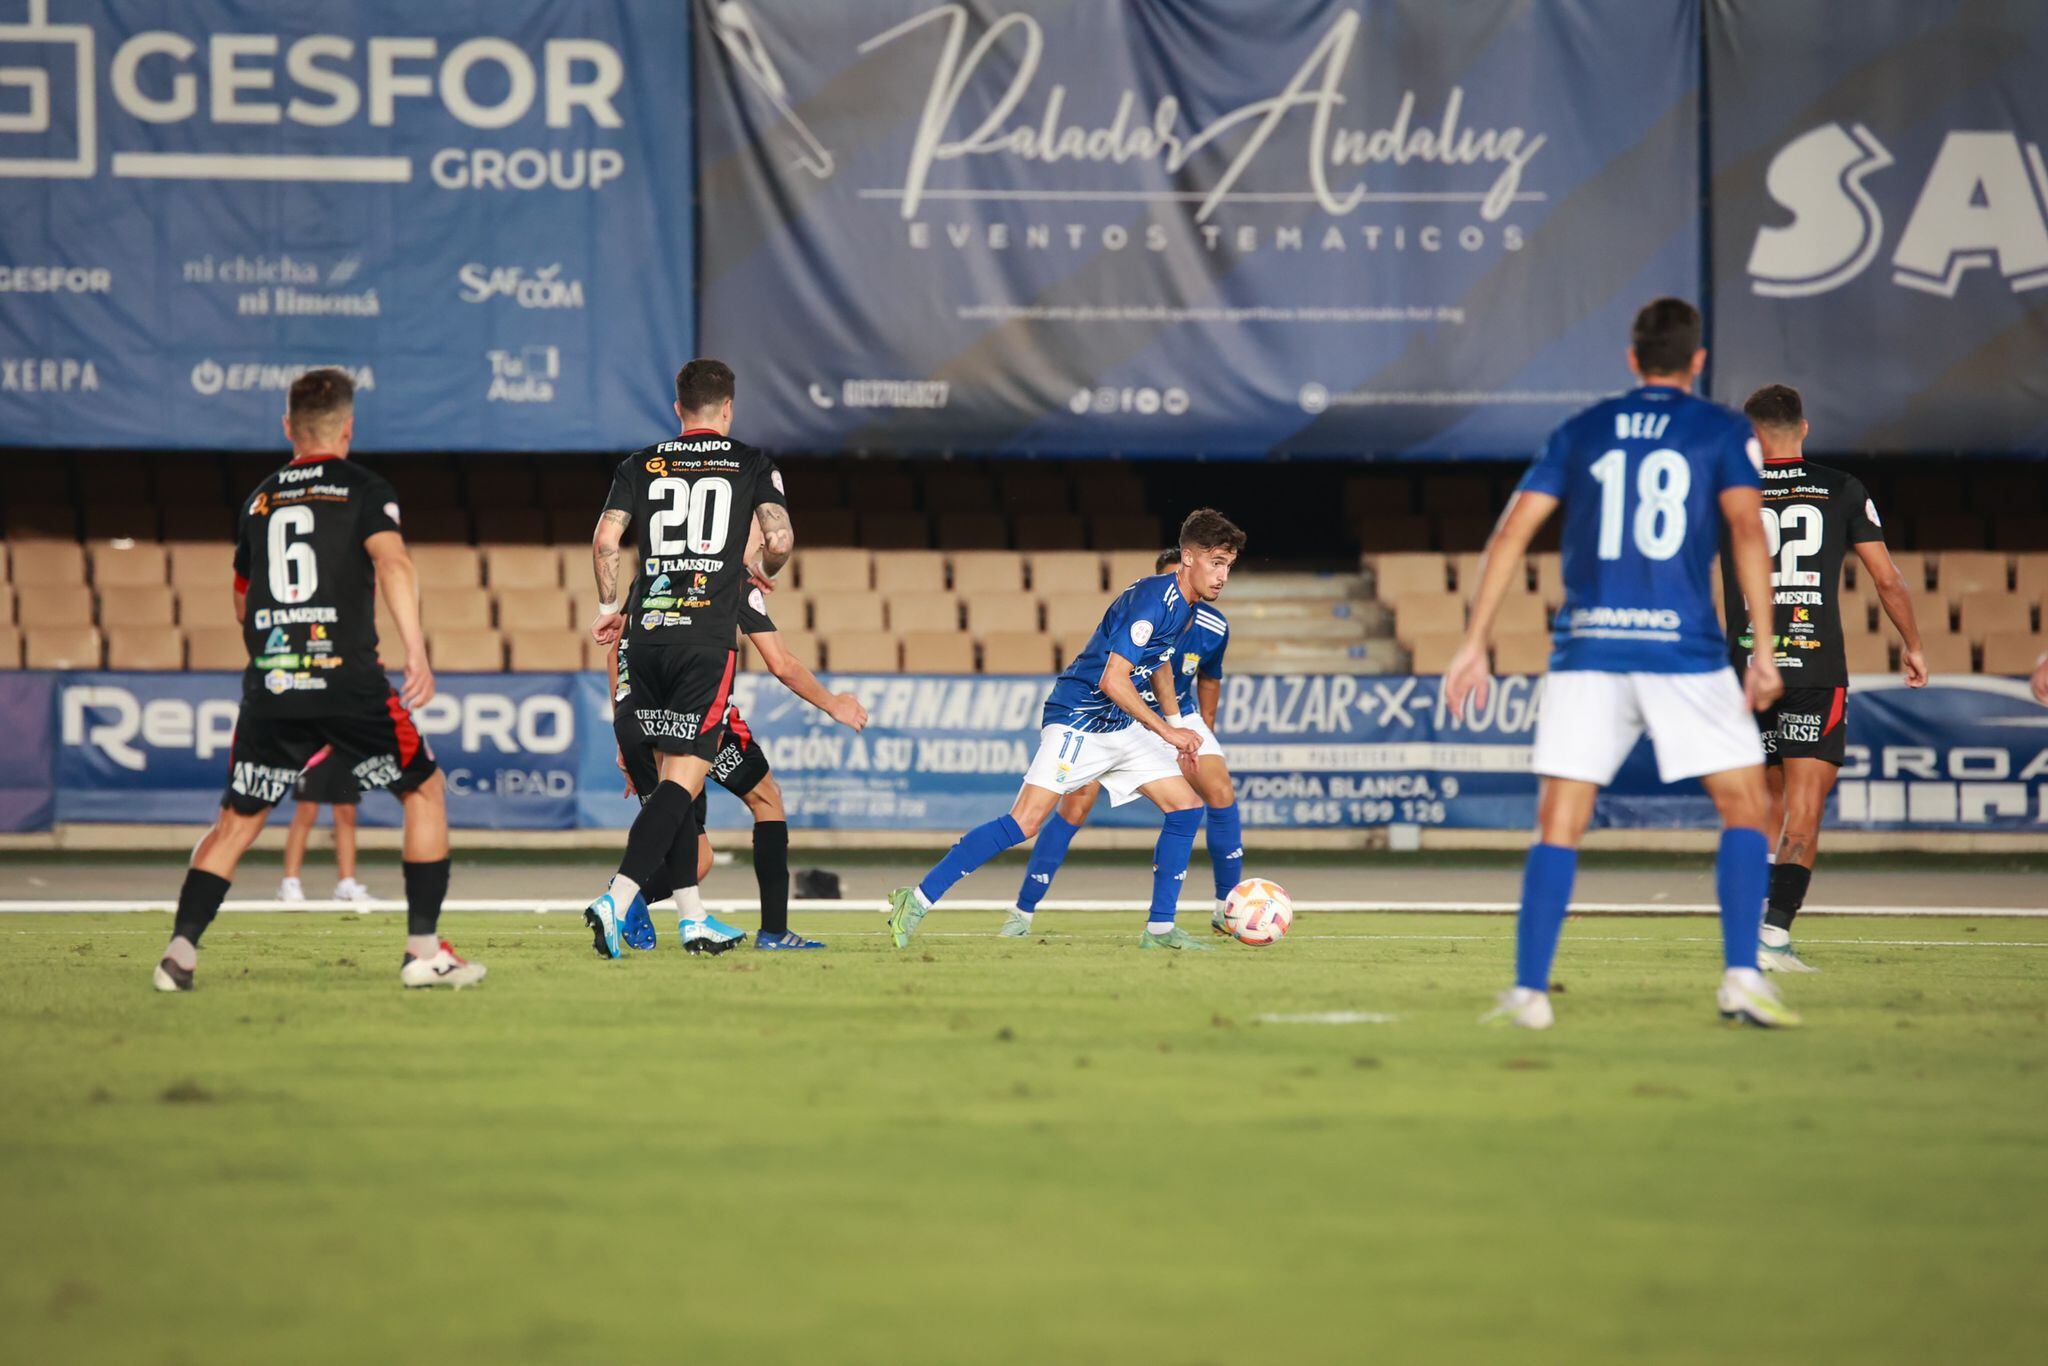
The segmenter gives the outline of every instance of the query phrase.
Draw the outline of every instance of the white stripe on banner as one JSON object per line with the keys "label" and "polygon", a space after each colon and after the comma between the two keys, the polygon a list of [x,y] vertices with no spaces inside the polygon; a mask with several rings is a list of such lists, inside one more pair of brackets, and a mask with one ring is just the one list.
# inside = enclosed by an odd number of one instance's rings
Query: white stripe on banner
{"label": "white stripe on banner", "polygon": [[1410,771],[1424,768],[1448,772],[1525,773],[1530,770],[1532,745],[1483,745],[1428,742],[1381,744],[1231,744],[1229,754],[1234,770],[1249,773],[1353,771],[1357,772]]}

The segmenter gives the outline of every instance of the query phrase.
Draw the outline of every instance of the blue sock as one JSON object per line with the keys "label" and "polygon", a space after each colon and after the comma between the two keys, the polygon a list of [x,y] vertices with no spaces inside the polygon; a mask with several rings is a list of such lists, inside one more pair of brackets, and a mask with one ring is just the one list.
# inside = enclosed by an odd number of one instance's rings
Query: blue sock
{"label": "blue sock", "polygon": [[1723,933],[1726,967],[1756,969],[1762,903],[1768,896],[1770,873],[1767,838],[1761,831],[1743,828],[1724,829],[1719,845],[1716,863],[1716,885]]}
{"label": "blue sock", "polygon": [[1575,878],[1577,854],[1575,849],[1539,843],[1531,847],[1526,861],[1517,931],[1517,986],[1548,993],[1550,972],[1567,913]]}
{"label": "blue sock", "polygon": [[1174,921],[1181,885],[1185,878],[1196,834],[1202,822],[1201,808],[1166,813],[1160,836],[1155,847],[1153,892],[1147,924],[1169,924]]}
{"label": "blue sock", "polygon": [[1017,909],[1031,914],[1049,890],[1052,881],[1062,863],[1071,842],[1080,829],[1055,812],[1049,818],[1037,836],[1024,880],[1018,894]]}
{"label": "blue sock", "polygon": [[1236,802],[1227,806],[1206,808],[1209,849],[1218,901],[1226,899],[1242,879],[1243,848],[1240,812]]}
{"label": "blue sock", "polygon": [[930,870],[917,889],[928,905],[933,905],[962,878],[1006,850],[1022,843],[1025,837],[1016,820],[1007,813],[997,819],[980,825],[962,836],[939,863]]}

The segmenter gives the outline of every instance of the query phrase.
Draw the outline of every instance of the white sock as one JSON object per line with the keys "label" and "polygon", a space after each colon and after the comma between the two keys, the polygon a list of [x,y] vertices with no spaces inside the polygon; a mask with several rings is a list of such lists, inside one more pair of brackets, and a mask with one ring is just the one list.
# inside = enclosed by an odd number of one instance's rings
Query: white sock
{"label": "white sock", "polygon": [[1148,922],[1145,929],[1150,933],[1163,936],[1170,933],[1175,927],[1175,922],[1170,921],[1166,922]]}
{"label": "white sock", "polygon": [[614,901],[616,907],[622,910],[630,904],[640,891],[640,884],[622,875],[614,875],[608,890]]}
{"label": "white sock", "polygon": [[1788,947],[1792,941],[1788,930],[1766,924],[1760,927],[1760,943],[1766,948],[1779,949]]}
{"label": "white sock", "polygon": [[190,971],[196,969],[197,953],[196,946],[189,940],[181,936],[174,936],[165,950],[164,957],[175,963],[181,968]]}
{"label": "white sock", "polygon": [[1022,918],[1028,927],[1033,918],[1034,912],[1019,908],[1015,908],[1013,914]]}
{"label": "white sock", "polygon": [[1760,970],[1751,968],[1728,968],[1725,975],[1729,983],[1753,989],[1762,987],[1764,983]]}
{"label": "white sock", "polygon": [[933,903],[928,900],[919,887],[912,887],[913,896],[917,905],[929,912],[933,907]]}
{"label": "white sock", "polygon": [[681,919],[700,920],[705,918],[705,911],[702,901],[700,886],[692,886],[674,891],[673,900]]}
{"label": "white sock", "polygon": [[437,935],[407,935],[406,952],[414,958],[424,960],[434,958],[439,952],[439,944]]}

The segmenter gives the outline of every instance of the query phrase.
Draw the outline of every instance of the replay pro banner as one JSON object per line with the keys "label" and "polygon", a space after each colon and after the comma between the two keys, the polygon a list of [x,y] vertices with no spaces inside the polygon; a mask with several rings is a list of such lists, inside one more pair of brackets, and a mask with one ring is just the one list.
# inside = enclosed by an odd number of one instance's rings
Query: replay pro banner
{"label": "replay pro banner", "polygon": [[2048,5],[2037,0],[1709,0],[1706,10],[1712,161],[1709,196],[1714,284],[1712,375],[1715,396],[1737,405],[1760,384],[1786,382],[1802,390],[1812,430],[1808,450],[1846,452],[2041,451],[2048,445]]}
{"label": "replay pro banner", "polygon": [[1700,285],[1698,0],[1371,0],[1273,0],[1245,5],[1047,0],[842,0],[721,0],[694,8],[702,346],[736,365],[747,437],[777,447],[1255,456],[1268,453],[1521,454],[1574,409],[1627,383],[1622,352],[1632,311],[1646,298]]}
{"label": "replay pro banner", "polygon": [[636,446],[672,430],[669,378],[691,349],[692,187],[687,10],[679,0],[354,0],[333,4],[215,0],[0,0],[0,445],[275,448],[288,384],[311,365],[345,366],[359,386],[357,445],[377,449],[589,449]]}

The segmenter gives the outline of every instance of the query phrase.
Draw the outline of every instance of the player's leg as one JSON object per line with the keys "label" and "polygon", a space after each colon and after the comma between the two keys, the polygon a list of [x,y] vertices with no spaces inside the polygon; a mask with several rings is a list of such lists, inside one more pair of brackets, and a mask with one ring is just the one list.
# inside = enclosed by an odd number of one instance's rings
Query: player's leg
{"label": "player's leg", "polygon": [[[1035,762],[1009,812],[965,833],[914,887],[896,889],[889,895],[888,924],[897,947],[906,948],[919,923],[953,885],[979,867],[1038,833],[1061,800],[1062,792],[1032,781],[1040,766]],[[1043,755],[1050,733],[1066,731],[1064,727],[1046,727],[1040,747]]]}
{"label": "player's leg", "polygon": [[402,876],[407,909],[407,948],[401,967],[401,982],[407,987],[449,986],[459,988],[477,983],[487,974],[483,965],[464,960],[439,933],[438,924],[450,881],[451,862],[444,777],[436,769],[423,778],[408,778],[393,786],[402,806]]}
{"label": "player's leg", "polygon": [[1782,765],[1782,817],[1774,829],[1781,833],[1776,862],[1770,873],[1768,904],[1760,934],[1759,965],[1771,971],[1814,972],[1793,950],[1791,928],[1809,890],[1825,803],[1839,774],[1839,765],[1819,757],[1788,756]]}
{"label": "player's leg", "polygon": [[1241,817],[1237,803],[1234,782],[1220,748],[1218,753],[1203,753],[1198,757],[1194,785],[1204,803],[1209,852],[1216,895],[1216,905],[1212,918],[1212,930],[1220,935],[1229,933],[1224,922],[1229,894],[1242,881],[1243,849]]}
{"label": "player's leg", "polygon": [[358,862],[358,824],[359,802],[336,799],[330,808],[332,813],[337,871],[336,899],[366,908],[374,899],[373,893],[356,877]]}
{"label": "player's leg", "polygon": [[1038,832],[1016,902],[1016,907],[998,932],[1004,937],[1021,937],[1028,934],[1037,907],[1047,893],[1075,835],[1088,819],[1100,792],[1100,783],[1090,782],[1068,794]]}
{"label": "player's leg", "polygon": [[1160,809],[1164,819],[1155,850],[1152,893],[1140,947],[1207,950],[1212,947],[1188,936],[1175,923],[1180,890],[1184,882],[1196,834],[1202,825],[1203,801],[1186,778],[1176,771],[1169,776],[1153,778],[1137,789]]}
{"label": "player's leg", "polygon": [[756,950],[814,950],[826,946],[791,930],[788,923],[790,888],[788,822],[780,788],[772,773],[763,773],[742,798],[753,818],[752,847],[761,918],[754,942]]}
{"label": "player's leg", "polygon": [[302,877],[303,864],[311,833],[318,821],[319,805],[302,799],[296,802],[293,818],[287,832],[283,855],[282,877],[279,889],[279,899],[288,902],[305,901]]}
{"label": "player's leg", "polygon": [[[643,803],[659,782],[659,775],[651,747],[647,745],[630,706],[621,706],[614,710],[614,729],[620,767],[626,778],[629,793]],[[629,902],[619,921],[620,941],[638,951],[650,951],[657,947],[659,938],[648,906],[669,896],[670,878],[665,868]],[[699,882],[708,866],[708,846],[699,865]]]}

